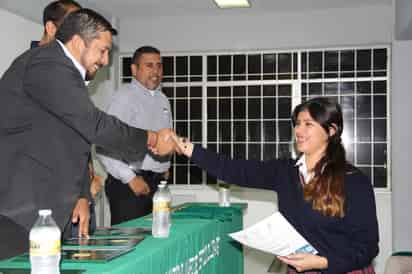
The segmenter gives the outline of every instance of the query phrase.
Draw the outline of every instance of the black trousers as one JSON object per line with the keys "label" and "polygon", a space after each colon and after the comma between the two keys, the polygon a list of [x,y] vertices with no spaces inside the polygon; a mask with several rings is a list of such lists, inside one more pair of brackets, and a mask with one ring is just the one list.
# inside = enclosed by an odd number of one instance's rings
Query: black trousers
{"label": "black trousers", "polygon": [[149,171],[141,171],[141,175],[149,186],[151,190],[148,195],[140,195],[136,196],[134,192],[129,188],[128,184],[124,184],[109,174],[105,184],[105,188],[106,196],[108,197],[111,214],[111,224],[114,225],[129,220],[144,216],[152,212],[152,199],[158,185],[163,178],[163,173],[157,173]]}
{"label": "black trousers", "polygon": [[23,253],[29,251],[29,232],[22,226],[16,223],[12,220],[6,216],[0,215],[0,260],[10,258]]}

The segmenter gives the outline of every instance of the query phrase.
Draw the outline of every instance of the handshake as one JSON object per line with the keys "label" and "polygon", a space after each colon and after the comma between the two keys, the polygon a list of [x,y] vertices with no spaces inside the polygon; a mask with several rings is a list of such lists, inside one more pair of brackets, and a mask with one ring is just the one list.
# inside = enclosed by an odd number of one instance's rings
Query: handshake
{"label": "handshake", "polygon": [[153,154],[162,156],[167,155],[174,153],[183,154],[187,156],[187,157],[191,157],[194,145],[186,138],[181,137],[177,136],[173,130],[169,128],[165,128],[156,132],[154,131],[148,131],[148,135],[147,144],[148,148]]}

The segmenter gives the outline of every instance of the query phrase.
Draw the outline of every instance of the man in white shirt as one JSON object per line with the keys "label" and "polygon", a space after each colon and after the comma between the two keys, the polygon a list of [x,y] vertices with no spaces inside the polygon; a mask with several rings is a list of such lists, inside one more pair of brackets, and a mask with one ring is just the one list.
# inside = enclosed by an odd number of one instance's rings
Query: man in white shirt
{"label": "man in white shirt", "polygon": [[[172,116],[169,102],[167,98],[160,90],[160,84],[163,76],[163,72],[160,51],[152,46],[143,46],[136,50],[132,58],[131,70],[133,77],[131,83],[122,86],[111,99],[107,112],[115,116],[124,122],[132,126],[154,131],[164,128],[172,128]],[[149,153],[145,155],[144,160],[131,163],[127,163],[105,156],[102,150],[97,151],[103,153],[97,155],[109,174],[105,187],[111,210],[111,223],[112,225],[152,213],[152,198],[158,184],[167,176],[170,165],[169,157],[158,157]]]}

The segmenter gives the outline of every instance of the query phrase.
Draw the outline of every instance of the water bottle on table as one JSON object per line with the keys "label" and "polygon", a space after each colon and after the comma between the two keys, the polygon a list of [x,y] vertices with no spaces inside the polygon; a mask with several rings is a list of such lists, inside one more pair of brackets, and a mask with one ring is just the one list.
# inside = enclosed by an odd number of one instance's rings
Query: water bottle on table
{"label": "water bottle on table", "polygon": [[60,248],[61,244],[60,240],[61,236],[61,232],[51,215],[52,211],[49,209],[43,209],[38,211],[39,216],[31,230],[29,235],[30,243],[30,252],[31,274],[60,274],[59,265],[61,254]]}
{"label": "water bottle on table", "polygon": [[172,202],[173,198],[172,200],[172,195],[170,190],[167,184],[167,181],[166,180],[162,180],[161,182],[160,180],[160,184],[164,185],[165,191],[170,198],[169,209],[169,215],[168,213],[169,219],[169,228],[170,228],[172,223],[171,218],[171,208]]}
{"label": "water bottle on table", "polygon": [[153,237],[158,238],[165,238],[169,236],[169,234],[171,223],[170,211],[171,207],[171,199],[172,201],[171,193],[167,186],[166,181],[162,181],[158,186],[158,190],[156,192],[153,197],[153,201],[152,224],[152,233]]}
{"label": "water bottle on table", "polygon": [[230,185],[225,183],[220,183],[218,184],[219,192],[219,206],[222,207],[228,207],[231,205],[230,198]]}

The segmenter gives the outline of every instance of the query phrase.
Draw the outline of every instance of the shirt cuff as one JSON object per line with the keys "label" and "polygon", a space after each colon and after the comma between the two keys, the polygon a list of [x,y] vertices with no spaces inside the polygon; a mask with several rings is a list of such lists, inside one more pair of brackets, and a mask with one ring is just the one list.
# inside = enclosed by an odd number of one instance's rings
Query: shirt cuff
{"label": "shirt cuff", "polygon": [[127,184],[137,175],[132,171],[131,170],[127,172],[122,172],[122,174],[120,174],[120,178],[119,179],[122,183]]}

